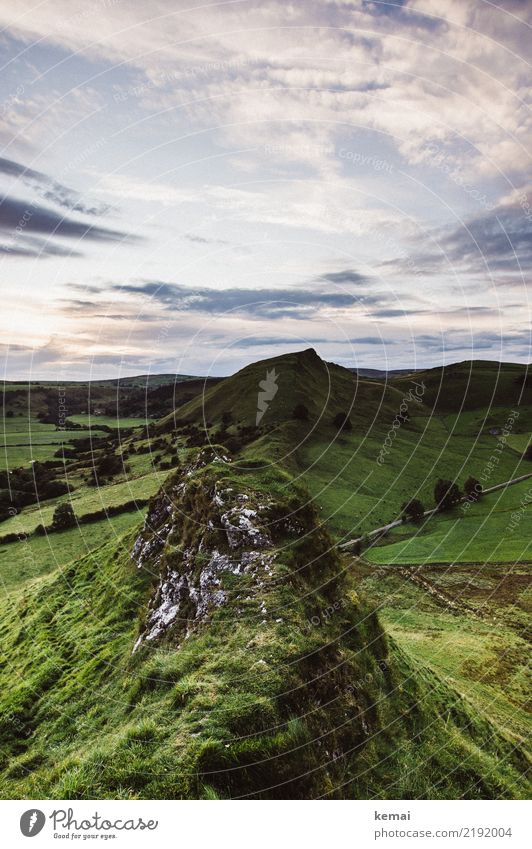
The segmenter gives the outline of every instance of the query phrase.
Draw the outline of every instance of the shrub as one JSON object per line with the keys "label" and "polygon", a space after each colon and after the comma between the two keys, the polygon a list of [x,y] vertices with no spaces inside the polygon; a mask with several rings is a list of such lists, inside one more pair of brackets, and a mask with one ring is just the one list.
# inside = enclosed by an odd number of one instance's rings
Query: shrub
{"label": "shrub", "polygon": [[518,385],[528,389],[532,384],[532,374],[527,371],[523,372],[523,373],[516,377],[514,382]]}
{"label": "shrub", "polygon": [[456,483],[449,480],[439,478],[435,485],[434,492],[434,497],[437,509],[441,511],[447,511],[453,508],[461,500],[462,495]]}
{"label": "shrub", "polygon": [[304,404],[300,403],[295,406],[292,412],[292,417],[297,420],[307,421],[309,417],[309,413],[308,409]]}
{"label": "shrub", "polygon": [[122,470],[122,461],[120,457],[113,453],[105,454],[98,460],[97,471],[98,475],[103,476],[109,476],[120,473]]}
{"label": "shrub", "polygon": [[482,485],[477,479],[472,476],[469,476],[464,485],[464,491],[469,501],[478,501],[482,494]]}
{"label": "shrub", "polygon": [[7,544],[21,541],[26,539],[26,534],[22,533],[10,533],[0,537],[0,544]]}
{"label": "shrub", "polygon": [[339,412],[333,420],[333,425],[339,430],[352,430],[352,425],[350,421],[348,413],[343,412]]}
{"label": "shrub", "polygon": [[72,506],[68,503],[64,503],[57,506],[54,512],[51,529],[54,531],[58,531],[67,529],[76,526],[76,518]]}
{"label": "shrub", "polygon": [[424,516],[424,506],[419,499],[414,498],[404,503],[401,508],[404,520],[409,520],[417,524],[423,520]]}

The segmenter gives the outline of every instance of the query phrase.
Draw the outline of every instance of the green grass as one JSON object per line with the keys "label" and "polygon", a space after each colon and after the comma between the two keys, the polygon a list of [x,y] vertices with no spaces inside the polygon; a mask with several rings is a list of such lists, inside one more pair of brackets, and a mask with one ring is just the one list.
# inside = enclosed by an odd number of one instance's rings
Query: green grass
{"label": "green grass", "polygon": [[120,537],[130,528],[138,526],[145,513],[144,509],[121,514],[102,521],[80,526],[64,531],[43,536],[32,535],[21,541],[7,544],[0,544],[0,580],[3,590],[11,593],[17,588],[23,593],[25,582],[49,573],[58,567],[62,567],[76,559]]}
{"label": "green grass", "polygon": [[96,429],[100,424],[115,429],[125,429],[143,426],[147,423],[146,419],[138,417],[119,417],[103,415],[76,414],[68,417],[70,421],[81,425],[85,425]]}
{"label": "green grass", "polygon": [[38,524],[50,525],[54,511],[59,503],[67,502],[71,504],[75,514],[79,516],[99,510],[105,507],[120,505],[136,498],[145,499],[156,493],[168,474],[164,472],[153,472],[144,476],[106,485],[101,487],[93,487],[85,486],[77,489],[69,495],[47,502],[25,508],[21,513],[6,520],[0,525],[1,535],[17,532],[31,533]]}
{"label": "green grass", "polygon": [[[143,538],[149,545],[143,569],[130,556],[143,521],[133,512],[100,523],[0,547],[0,569],[6,591],[0,601],[0,797],[5,798],[315,798],[524,798],[529,794],[528,768],[524,629],[529,625],[528,568],[496,565],[524,542],[525,515],[511,537],[502,531],[529,482],[487,497],[461,518],[441,515],[418,531],[405,525],[366,555],[398,564],[408,544],[422,563],[435,550],[450,562],[470,556],[483,566],[424,567],[421,573],[441,596],[433,595],[391,566],[337,556],[329,530],[342,537],[394,519],[403,501],[417,494],[430,505],[435,477],[481,477],[497,443],[486,426],[503,423],[514,403],[522,366],[475,365],[472,383],[469,363],[446,369],[442,394],[438,370],[425,373],[427,392],[400,429],[383,464],[375,462],[410,382],[408,377],[385,383],[360,380],[309,351],[254,364],[180,407],[178,416],[202,428],[204,411],[211,437],[220,427],[224,413],[231,412],[230,435],[238,440],[239,426],[248,428],[232,464],[207,459],[177,434],[181,471],[155,472],[150,454],[129,454],[130,471],[98,489],[87,486],[88,460],[67,466],[77,515],[155,493],[162,483],[171,496],[174,512],[166,514],[162,496],[153,502]],[[221,528],[224,506],[217,505],[215,486],[231,492],[230,502],[257,509],[273,538],[265,550],[272,561],[264,575],[237,569],[222,573],[216,586],[224,596],[203,621],[194,619],[190,598],[164,636],[132,649],[158,602],[162,581],[183,573],[194,587],[214,550],[241,562]],[[56,502],[28,508],[1,525],[1,533],[26,530],[50,521]],[[259,385],[272,367],[278,372],[278,391],[254,433]],[[510,439],[488,483],[506,480],[525,470]],[[167,461],[170,439],[175,446],[174,417],[169,415],[154,428],[166,444],[152,452]],[[512,439],[525,437],[532,408],[523,406]],[[331,421],[339,411],[348,411],[353,430],[339,432]],[[291,411],[298,402],[308,406],[308,422],[294,421]],[[169,523],[169,534],[161,548],[153,530]],[[138,432],[125,439],[126,446],[149,444]],[[466,413],[456,415],[464,391]]]}
{"label": "green grass", "polygon": [[[516,409],[516,405],[530,405],[531,389],[529,385],[523,392],[521,380],[526,371],[526,365],[514,363],[502,363],[477,360],[451,364],[445,367],[416,372],[414,377],[425,384],[424,402],[436,413],[444,415],[464,411],[490,410],[490,415],[494,409],[496,416],[500,409]],[[410,376],[402,376],[392,381],[395,386],[408,387]],[[505,423],[499,418],[492,423],[501,426]],[[524,427],[521,423],[525,419],[520,417],[520,428]]]}
{"label": "green grass", "polygon": [[[23,466],[27,466],[33,461],[42,462],[53,459],[56,452],[63,446],[70,447],[73,439],[78,439],[90,436],[92,431],[84,429],[57,429],[53,424],[46,424],[24,415],[11,418],[4,418],[2,431],[0,435],[0,470],[14,469]],[[95,435],[101,435],[97,430]]]}
{"label": "green grass", "polygon": [[72,440],[90,436],[91,430],[57,430],[55,426],[23,417],[10,418],[4,419],[4,427],[0,435],[0,470],[7,470],[29,465],[33,461],[41,462],[52,459],[61,446],[70,446]]}
{"label": "green grass", "polygon": [[511,434],[508,438],[508,443],[512,449],[520,453],[524,453],[532,441],[532,433]]}
{"label": "green grass", "polygon": [[[356,536],[394,520],[399,516],[402,504],[411,497],[420,498],[427,509],[434,506],[433,491],[435,481],[440,477],[457,479],[462,487],[469,474],[480,478],[488,468],[494,446],[492,437],[482,436],[474,443],[466,436],[449,436],[441,422],[434,417],[423,420],[418,418],[399,430],[392,447],[383,464],[376,462],[383,440],[375,434],[362,437],[350,433],[332,443],[328,434],[323,434],[310,445],[301,451],[303,472],[303,480],[322,508],[322,516],[340,536]],[[507,447],[502,453],[487,485],[494,485],[529,471],[529,466]]]}
{"label": "green grass", "polygon": [[530,733],[529,696],[530,692],[528,631],[530,608],[530,569],[522,566],[510,571],[501,567],[427,567],[418,572],[427,581],[457,603],[459,607],[446,607],[445,601],[432,596],[392,567],[376,571],[374,565],[359,561],[354,564],[354,570],[367,596],[376,605],[386,630],[412,659],[430,669],[472,705],[479,715],[486,717],[498,731],[524,744]]}
{"label": "green grass", "polygon": [[[530,522],[532,514],[532,478],[499,491],[486,495],[477,503],[464,510],[459,507],[450,512],[431,517],[418,527],[407,524],[389,533],[384,544],[372,546],[364,555],[373,563],[405,564],[470,562],[474,563],[513,562],[532,559],[532,541],[530,535]],[[392,540],[405,537],[397,542]]]}
{"label": "green grass", "polygon": [[[314,352],[307,351],[252,364],[180,409],[179,415],[203,428],[204,421],[218,423],[226,409],[236,411],[233,422],[253,426],[257,407],[257,392],[267,370],[276,369],[278,389],[263,418],[265,432],[251,450],[283,461],[311,493],[321,511],[321,517],[340,538],[359,535],[397,518],[403,502],[413,497],[421,498],[427,508],[434,505],[433,488],[438,477],[457,479],[462,486],[469,475],[489,477],[485,486],[503,482],[528,470],[509,440],[494,467],[487,472],[498,440],[488,432],[490,423],[504,426],[519,400],[519,387],[515,381],[524,369],[518,365],[478,363],[473,368],[474,386],[470,379],[470,363],[458,366],[444,377],[453,387],[449,397],[445,387],[445,402],[455,408],[453,412],[441,411],[440,370],[395,380],[388,384],[356,379],[343,368],[321,362]],[[420,402],[409,400],[410,421],[398,429],[388,454],[380,454],[402,400],[421,382],[427,385]],[[512,428],[513,437],[532,419],[532,407],[520,406]],[[338,411],[348,411],[352,429],[340,432],[331,422]],[[310,414],[307,422],[295,422],[291,416],[296,403],[305,403]],[[473,404],[491,397],[495,391],[495,400],[508,402],[486,410],[470,409]],[[465,408],[458,416],[459,399],[455,394],[459,386],[468,386]],[[529,390],[524,400],[532,401]],[[171,424],[171,417],[161,424]]]}
{"label": "green grass", "polygon": [[[154,581],[150,569],[138,569],[128,556],[135,535],[127,534],[119,547],[111,543],[48,576],[33,579],[14,601],[3,600],[0,621],[0,709],[4,726],[0,765],[1,798],[201,798],[246,796],[291,798],[334,797],[380,798],[521,797],[528,791],[521,779],[524,755],[516,742],[476,713],[441,677],[392,645],[390,650],[374,615],[359,602],[352,580],[340,578],[327,534],[317,528],[308,507],[299,516],[309,535],[282,536],[271,579],[244,601],[233,578],[234,601],[213,611],[207,627],[194,629],[185,641],[176,636],[131,653]],[[215,470],[208,467],[194,476],[182,505],[192,499],[196,519],[216,516],[210,495]],[[197,523],[182,510],[175,531],[195,551],[200,551]],[[251,490],[248,475],[221,468],[216,472],[254,499],[261,477],[256,472]],[[340,598],[338,613],[319,628],[305,626],[311,615]],[[263,481],[264,494],[272,492],[273,467]],[[319,568],[309,569],[309,552],[321,555]],[[275,491],[283,492],[285,475],[281,473]],[[174,557],[169,546],[163,557]]]}

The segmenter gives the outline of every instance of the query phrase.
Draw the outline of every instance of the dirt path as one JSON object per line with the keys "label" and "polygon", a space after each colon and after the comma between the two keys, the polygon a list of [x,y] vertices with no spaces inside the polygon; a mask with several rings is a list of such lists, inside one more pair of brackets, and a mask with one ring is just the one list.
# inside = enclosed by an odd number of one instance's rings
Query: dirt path
{"label": "dirt path", "polygon": [[434,600],[438,604],[451,613],[462,613],[473,616],[483,621],[490,620],[495,623],[495,620],[488,610],[477,609],[461,599],[453,596],[438,587],[424,576],[419,573],[422,566],[400,566],[396,571],[423,591],[430,595]]}

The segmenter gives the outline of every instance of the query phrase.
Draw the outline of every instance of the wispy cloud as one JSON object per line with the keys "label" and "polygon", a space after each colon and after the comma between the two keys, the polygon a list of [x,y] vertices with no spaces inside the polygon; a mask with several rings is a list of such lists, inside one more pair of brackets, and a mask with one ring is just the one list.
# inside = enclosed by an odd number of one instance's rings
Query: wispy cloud
{"label": "wispy cloud", "polygon": [[316,279],[320,282],[327,282],[340,285],[357,285],[355,286],[366,284],[372,280],[367,275],[361,274],[352,269],[345,269],[337,271],[333,271],[322,274]]}
{"label": "wispy cloud", "polygon": [[23,244],[16,242],[0,244],[0,255],[6,258],[37,258],[41,259],[49,257],[79,257],[83,254],[71,247],[66,247],[47,241],[25,235],[23,239]]}
{"label": "wispy cloud", "polygon": [[86,203],[79,193],[55,180],[51,177],[41,172],[32,169],[12,160],[0,157],[0,174],[18,179],[21,183],[32,188],[45,200],[56,204],[71,211],[86,215],[97,216],[105,215],[111,208],[108,204],[98,203]]}
{"label": "wispy cloud", "polygon": [[138,284],[116,285],[112,287],[114,291],[133,296],[148,298],[157,303],[164,305],[167,309],[220,315],[229,312],[244,314],[260,318],[307,317],[311,313],[323,308],[338,309],[352,306],[355,302],[353,296],[343,292],[311,291],[307,289],[293,287],[285,289],[265,288],[250,289],[238,288],[228,289],[200,288],[196,289],[178,284],[154,281],[146,281]]}
{"label": "wispy cloud", "polygon": [[[372,366],[381,358],[379,330],[399,359],[417,330],[423,355],[439,356],[429,341],[442,328],[455,353],[469,350],[467,328],[498,355],[498,325],[512,353],[526,349],[511,333],[521,331],[529,316],[520,307],[532,278],[529,138],[531,134],[530,3],[452,0],[440,5],[431,0],[308,0],[289,4],[266,0],[214,4],[56,0],[24,8],[0,2],[0,25],[6,58],[0,95],[0,180],[7,199],[0,206],[0,254],[10,262],[3,289],[31,287],[42,309],[33,321],[3,329],[41,344],[46,334],[71,333],[64,357],[77,362],[84,354],[110,358],[121,348],[140,361],[154,334],[158,362],[169,344],[161,328],[177,319],[171,349],[178,352],[207,327],[196,355],[209,361],[213,351],[236,342],[233,366],[258,353],[259,346],[237,340],[254,333],[268,352],[298,336],[320,340],[329,357],[349,357],[348,340],[357,338]],[[38,292],[28,265],[42,256]],[[109,204],[120,207],[120,217],[103,219]],[[341,323],[345,341],[327,342]]]}
{"label": "wispy cloud", "polygon": [[[48,249],[48,243],[38,245],[30,238],[34,235],[51,238],[56,237],[79,240],[86,240],[98,242],[127,242],[132,243],[140,241],[139,237],[126,232],[88,224],[65,215],[61,215],[53,210],[31,202],[27,202],[11,197],[4,197],[0,203],[0,233],[12,240],[12,247],[4,246],[4,252],[13,254],[37,256],[54,254],[65,255],[61,249],[57,250],[54,245]],[[76,254],[68,252],[70,256]]]}
{"label": "wispy cloud", "polygon": [[473,274],[477,276],[519,274],[532,272],[532,216],[530,203],[532,197],[528,192],[524,192],[512,197],[511,201],[504,200],[489,210],[467,218],[459,225],[441,227],[430,234],[431,249],[421,248],[412,239],[410,251],[395,259],[386,260],[380,266],[401,273],[411,273],[414,268],[418,275],[429,275],[453,272]]}

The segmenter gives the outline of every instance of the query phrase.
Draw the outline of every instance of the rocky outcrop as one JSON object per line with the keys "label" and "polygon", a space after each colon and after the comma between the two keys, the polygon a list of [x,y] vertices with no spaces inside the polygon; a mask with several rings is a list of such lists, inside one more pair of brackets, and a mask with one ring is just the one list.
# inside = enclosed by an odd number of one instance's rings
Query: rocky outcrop
{"label": "rocky outcrop", "polygon": [[[253,599],[272,577],[276,547],[269,528],[269,513],[273,503],[254,492],[239,492],[235,487],[213,479],[212,455],[204,450],[201,457],[175,475],[152,501],[141,533],[134,544],[131,555],[138,567],[160,576],[149,602],[144,624],[134,646],[134,652],[144,643],[156,641],[171,633],[178,640],[186,639],[212,612],[232,599],[236,600],[235,615],[239,613],[238,598]],[[241,579],[235,588],[235,576]],[[258,614],[263,610],[258,602]],[[231,588],[227,586],[232,575]]]}

